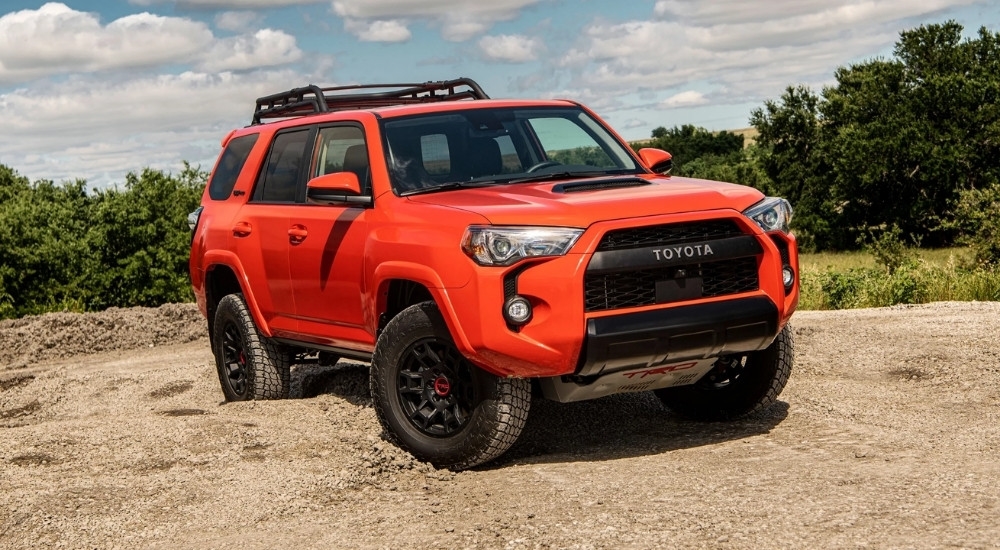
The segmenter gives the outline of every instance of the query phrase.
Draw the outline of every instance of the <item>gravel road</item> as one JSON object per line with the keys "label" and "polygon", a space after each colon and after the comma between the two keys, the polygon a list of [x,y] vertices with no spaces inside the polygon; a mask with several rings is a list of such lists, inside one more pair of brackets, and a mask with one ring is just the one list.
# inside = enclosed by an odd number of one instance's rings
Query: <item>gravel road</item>
{"label": "gravel road", "polygon": [[796,363],[781,400],[764,415],[730,423],[689,423],[663,410],[650,394],[635,394],[573,404],[535,401],[522,439],[502,460],[484,468],[458,473],[434,469],[383,441],[367,393],[367,366],[343,362],[334,367],[296,366],[293,370],[293,400],[223,404],[201,317],[192,305],[121,309],[90,315],[56,314],[0,323],[0,548],[306,548],[854,548],[998,548],[1000,537],[1000,303],[937,303],[923,306],[830,312],[800,312],[795,315]]}

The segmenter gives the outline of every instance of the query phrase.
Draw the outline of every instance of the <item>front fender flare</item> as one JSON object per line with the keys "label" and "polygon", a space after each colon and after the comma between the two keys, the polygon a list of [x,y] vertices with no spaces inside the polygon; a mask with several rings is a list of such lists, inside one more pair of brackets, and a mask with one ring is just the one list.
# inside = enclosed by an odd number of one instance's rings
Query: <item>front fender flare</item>
{"label": "front fender flare", "polygon": [[[374,271],[372,288],[377,289],[377,311],[385,311],[385,296],[387,292],[389,281],[397,279],[413,281],[422,285],[429,291],[438,307],[446,323],[452,337],[460,351],[467,355],[474,355],[475,351],[469,341],[464,332],[454,309],[449,289],[445,286],[438,273],[428,266],[411,262],[393,261],[381,263]],[[464,288],[465,284],[451,289]]]}

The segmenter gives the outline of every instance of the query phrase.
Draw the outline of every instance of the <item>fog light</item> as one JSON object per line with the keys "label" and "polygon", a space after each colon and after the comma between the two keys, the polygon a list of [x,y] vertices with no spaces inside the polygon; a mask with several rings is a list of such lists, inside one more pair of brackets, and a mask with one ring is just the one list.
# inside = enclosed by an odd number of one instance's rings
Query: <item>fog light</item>
{"label": "fog light", "polygon": [[521,296],[513,296],[504,303],[504,314],[505,318],[510,324],[517,325],[522,325],[528,322],[532,316],[532,309],[529,301],[525,298]]}
{"label": "fog light", "polygon": [[783,266],[782,273],[784,287],[789,291],[793,285],[794,281],[794,272],[790,266]]}

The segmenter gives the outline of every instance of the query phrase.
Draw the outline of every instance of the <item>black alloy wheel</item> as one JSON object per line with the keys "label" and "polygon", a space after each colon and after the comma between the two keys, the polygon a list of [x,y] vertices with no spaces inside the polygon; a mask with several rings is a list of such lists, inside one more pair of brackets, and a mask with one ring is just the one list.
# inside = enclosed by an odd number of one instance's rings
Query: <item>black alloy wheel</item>
{"label": "black alloy wheel", "polygon": [[467,424],[476,405],[477,399],[472,367],[451,342],[433,338],[425,338],[414,343],[405,351],[400,365],[397,392],[404,412],[412,424],[423,433],[434,437],[450,436],[462,430]]}
{"label": "black alloy wheel", "polygon": [[225,324],[223,332],[223,362],[227,370],[224,380],[233,394],[242,398],[246,398],[248,387],[248,379],[247,356],[242,337],[235,323],[230,321]]}

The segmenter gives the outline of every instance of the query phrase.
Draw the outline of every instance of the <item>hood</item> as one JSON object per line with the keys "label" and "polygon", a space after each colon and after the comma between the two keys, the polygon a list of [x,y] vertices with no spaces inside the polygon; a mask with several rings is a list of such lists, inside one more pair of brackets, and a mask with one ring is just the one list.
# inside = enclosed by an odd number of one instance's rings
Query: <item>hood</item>
{"label": "hood", "polygon": [[[410,196],[411,201],[450,207],[480,214],[496,225],[542,225],[586,228],[594,222],[667,214],[724,209],[742,211],[765,197],[760,191],[746,186],[698,179],[641,174],[636,176],[617,176],[495,186],[480,188],[462,189]],[[588,190],[571,190],[574,185],[602,182],[630,181],[638,178],[649,181],[649,185]]]}

